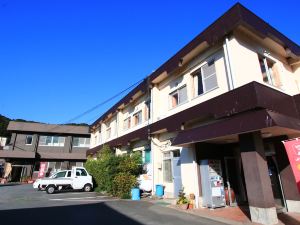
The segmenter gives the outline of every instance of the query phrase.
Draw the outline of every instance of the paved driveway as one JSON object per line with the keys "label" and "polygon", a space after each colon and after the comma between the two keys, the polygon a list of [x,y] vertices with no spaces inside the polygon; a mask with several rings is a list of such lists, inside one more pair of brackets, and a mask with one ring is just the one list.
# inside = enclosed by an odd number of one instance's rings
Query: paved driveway
{"label": "paved driveway", "polygon": [[196,225],[221,225],[223,224],[206,219],[184,213],[162,206],[143,201],[138,201],[120,200],[100,195],[96,193],[90,193],[72,192],[49,195],[44,192],[34,191],[31,185],[19,185],[17,186],[0,186],[0,224],[7,225],[30,225],[34,224],[51,225],[104,225],[108,224],[123,225],[152,225],[156,224],[163,225],[181,225],[185,224]]}

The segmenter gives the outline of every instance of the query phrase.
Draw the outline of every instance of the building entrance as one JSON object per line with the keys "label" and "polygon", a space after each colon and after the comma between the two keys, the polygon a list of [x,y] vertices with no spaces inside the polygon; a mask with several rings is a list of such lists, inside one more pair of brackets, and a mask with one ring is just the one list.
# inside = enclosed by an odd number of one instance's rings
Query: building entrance
{"label": "building entrance", "polygon": [[274,197],[275,204],[277,211],[285,211],[286,208],[284,200],[281,182],[277,164],[275,156],[274,155],[272,156],[266,156],[268,167],[268,171],[272,187],[272,189]]}

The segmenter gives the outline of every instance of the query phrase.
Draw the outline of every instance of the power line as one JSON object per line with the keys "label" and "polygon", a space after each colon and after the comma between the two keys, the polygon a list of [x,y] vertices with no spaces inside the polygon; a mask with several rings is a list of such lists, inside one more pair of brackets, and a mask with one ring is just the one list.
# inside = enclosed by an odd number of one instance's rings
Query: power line
{"label": "power line", "polygon": [[131,85],[125,89],[109,98],[98,104],[84,112],[67,121],[66,123],[70,123],[77,120],[78,119],[92,112],[100,107],[105,104],[111,101],[125,92],[126,92],[139,84],[143,81],[145,80],[143,79]]}
{"label": "power line", "polygon": [[[142,79],[137,82],[136,82],[123,90],[112,96],[100,103],[94,106],[82,113],[74,117],[66,122],[62,124],[59,124],[44,132],[45,133],[49,132],[59,127],[64,126],[68,123],[74,122],[76,120],[94,111],[100,107],[116,98],[126,92],[138,85],[146,79]],[[16,144],[20,144],[20,142],[15,142],[14,145],[15,146]],[[26,150],[19,147],[20,151],[21,150],[27,151]],[[62,134],[64,133],[59,133],[55,136]]]}

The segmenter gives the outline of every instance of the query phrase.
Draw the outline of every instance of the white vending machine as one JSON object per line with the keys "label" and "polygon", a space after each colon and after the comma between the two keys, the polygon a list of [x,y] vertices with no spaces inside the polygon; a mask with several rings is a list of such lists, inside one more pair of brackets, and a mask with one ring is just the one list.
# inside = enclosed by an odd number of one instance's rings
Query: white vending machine
{"label": "white vending machine", "polygon": [[221,161],[219,160],[201,160],[200,163],[201,181],[202,187],[203,207],[214,208],[222,207],[226,206],[224,187],[224,184],[222,174],[222,170]]}

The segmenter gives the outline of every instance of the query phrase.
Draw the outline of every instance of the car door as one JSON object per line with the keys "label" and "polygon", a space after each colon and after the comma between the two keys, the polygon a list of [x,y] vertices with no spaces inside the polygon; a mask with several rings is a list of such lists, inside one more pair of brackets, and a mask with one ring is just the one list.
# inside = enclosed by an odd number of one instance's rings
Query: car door
{"label": "car door", "polygon": [[84,185],[88,183],[88,175],[86,171],[82,168],[74,168],[73,172],[74,174],[73,185],[73,189],[81,189],[85,186]]}

